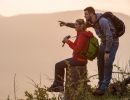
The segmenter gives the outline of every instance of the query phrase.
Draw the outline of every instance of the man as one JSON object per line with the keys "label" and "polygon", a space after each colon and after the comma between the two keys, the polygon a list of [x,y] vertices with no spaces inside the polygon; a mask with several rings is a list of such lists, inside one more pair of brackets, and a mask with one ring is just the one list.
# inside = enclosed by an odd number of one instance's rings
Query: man
{"label": "man", "polygon": [[[102,17],[94,27],[94,28],[96,32],[96,33],[101,40],[101,45],[100,43],[99,51],[97,59],[98,69],[99,78],[98,87],[94,93],[92,94],[97,95],[103,95],[107,89],[110,82],[112,76],[112,72],[113,66],[112,67],[116,54],[116,53],[118,49],[119,44],[119,40],[118,38],[114,38],[114,36],[112,35],[114,35],[116,31],[114,26],[113,26],[112,22],[111,22],[107,19],[103,17]],[[94,24],[101,15],[100,13],[95,13],[95,9],[92,7],[88,7],[84,9],[84,13],[86,20],[87,21],[88,21],[93,24]]]}
{"label": "man", "polygon": [[49,89],[48,87],[48,91],[53,92],[59,92],[64,90],[64,85],[63,87],[64,79],[64,69],[68,67],[66,63],[64,62],[67,60],[71,66],[71,67],[78,66],[85,66],[87,63],[87,59],[85,57],[81,56],[81,52],[87,47],[87,43],[88,43],[90,37],[94,35],[92,33],[88,31],[89,32],[84,31],[86,30],[86,26],[84,21],[83,19],[80,19],[76,20],[76,21],[74,25],[75,29],[77,32],[77,36],[75,41],[74,42],[74,43],[71,41],[66,37],[63,39],[63,42],[68,44],[71,49],[73,49],[73,57],[71,58],[66,59],[57,63],[56,62],[55,69],[55,78],[53,83]]}
{"label": "man", "polygon": [[[96,23],[96,25],[94,25],[94,30],[95,28],[96,33],[101,40],[101,45],[100,43],[99,51],[97,59],[98,71],[99,78],[98,87],[94,93],[92,94],[97,95],[103,95],[107,89],[110,82],[112,76],[112,72],[113,66],[112,67],[116,54],[116,53],[118,49],[119,44],[119,40],[118,38],[114,38],[114,34],[116,33],[115,27],[113,26],[112,22],[111,22],[107,19],[103,17],[97,22],[99,23]],[[95,13],[95,9],[92,7],[88,7],[84,9],[84,13],[87,24],[86,22],[87,28],[89,25],[92,26],[89,24],[95,24],[95,23],[97,20],[102,14],[98,13]],[[60,21],[61,26],[64,25],[68,26],[69,27],[74,28],[74,24],[72,23],[66,23],[62,21]]]}

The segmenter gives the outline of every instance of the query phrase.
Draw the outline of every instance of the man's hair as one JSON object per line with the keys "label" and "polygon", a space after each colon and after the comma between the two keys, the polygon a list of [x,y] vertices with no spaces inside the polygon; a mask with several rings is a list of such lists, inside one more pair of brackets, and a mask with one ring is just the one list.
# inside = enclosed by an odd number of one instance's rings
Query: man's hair
{"label": "man's hair", "polygon": [[87,7],[83,10],[85,11],[89,11],[87,12],[91,13],[95,14],[95,9],[92,7]]}

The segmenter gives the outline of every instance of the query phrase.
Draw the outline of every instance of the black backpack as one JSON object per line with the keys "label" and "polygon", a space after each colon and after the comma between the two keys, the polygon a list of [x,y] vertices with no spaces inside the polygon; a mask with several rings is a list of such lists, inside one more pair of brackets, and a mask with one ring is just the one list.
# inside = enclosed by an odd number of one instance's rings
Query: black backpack
{"label": "black backpack", "polygon": [[100,18],[104,17],[105,18],[106,18],[111,21],[114,26],[116,30],[116,34],[114,34],[114,37],[117,38],[121,36],[125,33],[125,25],[123,21],[116,16],[111,12],[105,12],[105,13],[101,15],[93,25],[93,27],[99,22]]}

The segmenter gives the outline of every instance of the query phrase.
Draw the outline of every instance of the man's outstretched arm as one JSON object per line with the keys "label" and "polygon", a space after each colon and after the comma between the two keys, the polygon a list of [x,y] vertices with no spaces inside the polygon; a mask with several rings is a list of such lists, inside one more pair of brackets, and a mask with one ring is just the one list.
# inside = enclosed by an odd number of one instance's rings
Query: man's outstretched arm
{"label": "man's outstretched arm", "polygon": [[58,21],[61,27],[64,26],[70,27],[71,28],[75,28],[75,24],[73,23],[67,23],[62,21]]}

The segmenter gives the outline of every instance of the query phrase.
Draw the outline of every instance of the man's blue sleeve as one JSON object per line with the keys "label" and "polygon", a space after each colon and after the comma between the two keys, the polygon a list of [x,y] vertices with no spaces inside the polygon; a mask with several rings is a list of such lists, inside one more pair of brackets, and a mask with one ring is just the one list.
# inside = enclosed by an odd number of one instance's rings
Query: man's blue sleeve
{"label": "man's blue sleeve", "polygon": [[99,23],[101,26],[101,28],[103,32],[104,35],[105,33],[106,46],[105,51],[110,52],[112,46],[113,40],[113,35],[110,29],[109,21],[107,19],[103,18],[102,18]]}

